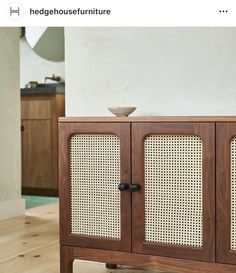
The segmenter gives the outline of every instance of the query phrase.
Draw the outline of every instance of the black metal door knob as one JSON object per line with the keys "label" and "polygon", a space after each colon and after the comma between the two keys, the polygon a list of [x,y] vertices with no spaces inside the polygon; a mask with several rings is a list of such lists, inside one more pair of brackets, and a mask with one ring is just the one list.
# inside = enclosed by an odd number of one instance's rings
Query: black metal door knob
{"label": "black metal door knob", "polygon": [[129,189],[130,185],[126,183],[121,183],[118,185],[118,189],[121,191],[125,191]]}
{"label": "black metal door knob", "polygon": [[141,188],[139,184],[131,184],[129,188],[130,188],[131,192],[135,192],[139,190]]}

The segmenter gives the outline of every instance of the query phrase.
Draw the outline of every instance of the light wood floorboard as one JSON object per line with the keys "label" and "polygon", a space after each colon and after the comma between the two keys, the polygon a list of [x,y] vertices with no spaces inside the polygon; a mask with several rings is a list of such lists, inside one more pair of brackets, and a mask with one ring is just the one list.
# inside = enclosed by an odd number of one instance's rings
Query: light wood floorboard
{"label": "light wood floorboard", "polygon": [[[0,273],[59,273],[59,251],[58,228],[58,204],[56,203],[55,203],[27,210],[25,216],[18,217],[7,220],[0,221]],[[104,264],[91,262],[79,261],[74,261],[73,273],[143,273],[151,272],[151,271],[125,267],[120,267],[116,270],[106,269]],[[153,272],[161,272],[159,271],[152,271]]]}

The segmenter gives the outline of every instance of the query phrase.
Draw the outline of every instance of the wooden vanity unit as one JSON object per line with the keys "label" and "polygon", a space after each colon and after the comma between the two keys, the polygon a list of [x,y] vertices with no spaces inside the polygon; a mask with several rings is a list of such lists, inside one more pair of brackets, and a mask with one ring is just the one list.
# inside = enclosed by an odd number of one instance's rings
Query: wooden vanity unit
{"label": "wooden vanity unit", "polygon": [[56,197],[58,194],[58,116],[64,116],[65,112],[65,104],[64,93],[59,93],[54,90],[45,92],[36,93],[34,90],[31,92],[27,91],[21,93],[21,121],[22,143],[22,190],[23,194],[51,195]]}
{"label": "wooden vanity unit", "polygon": [[117,264],[182,273],[236,273],[236,117],[166,117],[133,117],[127,118],[101,117],[59,118],[59,167],[60,217],[61,273],[72,273],[73,259],[89,260],[106,263],[108,268],[115,268]]}

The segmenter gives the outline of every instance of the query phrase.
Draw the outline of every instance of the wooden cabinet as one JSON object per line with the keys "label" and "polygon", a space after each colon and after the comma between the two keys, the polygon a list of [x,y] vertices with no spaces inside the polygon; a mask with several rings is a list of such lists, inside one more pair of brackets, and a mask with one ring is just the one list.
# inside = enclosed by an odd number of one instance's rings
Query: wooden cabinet
{"label": "wooden cabinet", "polygon": [[60,118],[59,128],[60,202],[61,273],[71,273],[73,259],[81,259],[102,262],[112,265],[119,264],[158,269],[182,273],[206,273],[236,272],[235,248],[236,204],[235,199],[236,184],[234,176],[236,145],[234,138],[236,134],[236,117],[235,124],[225,122],[231,118],[209,117],[179,117],[85,118]]}
{"label": "wooden cabinet", "polygon": [[229,263],[236,264],[236,123],[217,123],[216,126],[216,136],[217,158],[216,170],[217,176],[217,239],[217,261],[224,263],[224,262]]}
{"label": "wooden cabinet", "polygon": [[57,137],[58,133],[57,126],[57,120],[59,116],[64,116],[64,95],[55,94],[53,95],[21,95],[21,118],[22,126],[21,124],[22,138],[22,190],[23,194],[58,195],[58,147],[57,149],[58,144]]}

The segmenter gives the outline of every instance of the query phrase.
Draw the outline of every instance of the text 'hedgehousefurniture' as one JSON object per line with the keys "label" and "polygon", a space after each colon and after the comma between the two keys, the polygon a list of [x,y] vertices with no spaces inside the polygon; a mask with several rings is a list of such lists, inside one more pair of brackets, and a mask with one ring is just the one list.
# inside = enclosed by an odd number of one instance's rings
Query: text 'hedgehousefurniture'
{"label": "text 'hedgehousefurniture'", "polygon": [[60,233],[61,255],[61,273],[71,273],[73,260],[78,259],[103,262],[110,268],[117,264],[148,268],[153,268],[182,273],[236,273],[236,117],[132,117],[128,118],[96,117],[82,118],[59,118],[59,161],[60,183]]}

